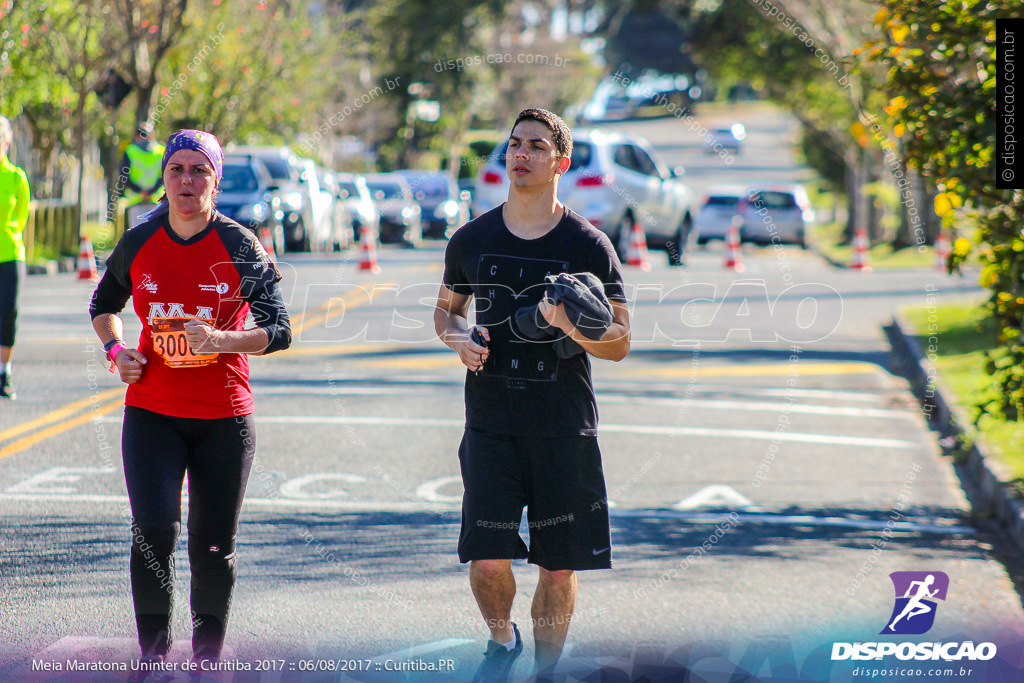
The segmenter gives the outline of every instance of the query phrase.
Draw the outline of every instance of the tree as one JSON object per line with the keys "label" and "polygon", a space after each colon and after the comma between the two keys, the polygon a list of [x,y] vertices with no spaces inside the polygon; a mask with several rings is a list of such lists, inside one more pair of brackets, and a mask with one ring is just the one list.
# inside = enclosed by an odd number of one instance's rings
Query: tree
{"label": "tree", "polygon": [[119,39],[130,48],[121,52],[126,81],[135,88],[136,97],[135,125],[149,121],[153,92],[156,87],[160,66],[169,51],[182,36],[184,27],[183,21],[189,0],[113,0],[112,20],[118,23]]}
{"label": "tree", "polygon": [[1017,16],[1020,4],[1015,0],[967,0],[957,3],[935,3],[924,0],[887,0],[874,19],[882,37],[867,44],[867,58],[888,68],[885,90],[890,99],[886,110],[893,126],[905,138],[904,152],[909,166],[928,176],[940,189],[934,204],[946,227],[964,235],[956,243],[950,266],[957,271],[973,251],[982,263],[981,283],[991,291],[987,306],[996,322],[999,346],[988,353],[987,370],[993,376],[1000,391],[999,398],[980,406],[979,418],[990,411],[1012,420],[1024,420],[1024,345],[1021,338],[1024,315],[1024,237],[1019,229],[1024,220],[1024,191],[998,189],[992,168],[996,126],[993,105],[996,86],[995,49],[995,19]]}
{"label": "tree", "polygon": [[[58,92],[71,93],[64,100],[64,105],[74,122],[72,142],[79,165],[77,188],[77,198],[80,220],[84,213],[84,151],[90,125],[99,121],[102,113],[94,93],[102,78],[105,66],[116,59],[124,48],[106,28],[110,8],[100,0],[86,0],[76,1],[60,0],[43,5],[26,4],[27,37],[23,45],[32,59],[46,59],[40,62],[63,83]],[[31,120],[34,109],[47,114],[47,100],[36,98],[25,103],[24,110]]]}

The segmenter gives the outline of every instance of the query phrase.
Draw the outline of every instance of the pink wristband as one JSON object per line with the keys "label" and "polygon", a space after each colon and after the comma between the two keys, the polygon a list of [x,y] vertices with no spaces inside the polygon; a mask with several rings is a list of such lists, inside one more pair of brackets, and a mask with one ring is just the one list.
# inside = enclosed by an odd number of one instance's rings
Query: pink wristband
{"label": "pink wristband", "polygon": [[121,343],[117,343],[112,346],[108,352],[108,358],[111,362],[110,371],[113,372],[115,367],[115,360],[121,350],[123,350],[127,348],[125,344]]}

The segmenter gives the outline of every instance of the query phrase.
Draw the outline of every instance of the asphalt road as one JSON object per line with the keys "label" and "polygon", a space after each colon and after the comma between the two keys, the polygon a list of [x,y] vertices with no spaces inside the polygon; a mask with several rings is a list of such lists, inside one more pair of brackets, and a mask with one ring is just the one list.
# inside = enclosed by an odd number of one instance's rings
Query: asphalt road
{"label": "asphalt road", "polygon": [[[828,662],[833,643],[893,639],[879,635],[893,609],[893,571],[945,572],[951,585],[928,634],[910,640],[995,642],[1000,655],[954,680],[983,680],[1004,657],[1015,662],[1024,628],[1020,599],[985,534],[970,521],[948,458],[942,455],[904,381],[891,373],[882,327],[896,308],[978,292],[971,282],[928,271],[858,273],[834,269],[807,251],[746,250],[744,273],[725,270],[715,249],[692,254],[686,268],[667,268],[663,254],[652,254],[652,270],[627,269],[632,296],[633,351],[623,363],[593,362],[602,421],[601,442],[612,509],[614,570],[582,574],[579,600],[562,669],[580,679],[603,667],[606,680],[672,679],[687,667],[693,681],[728,680],[736,668],[776,680],[853,680],[854,662]],[[456,451],[461,434],[463,373],[454,354],[433,337],[430,318],[444,246],[435,242],[420,251],[384,249],[378,276],[358,272],[355,254],[282,258],[296,334],[292,350],[251,362],[257,405],[258,453],[241,519],[239,574],[227,644],[238,660],[270,671],[238,673],[235,680],[451,680],[470,676],[487,639],[455,553],[461,488]],[[16,370],[20,400],[0,407],[0,679],[48,680],[69,675],[31,669],[71,659],[128,662],[135,648],[127,569],[128,521],[119,454],[120,385],[101,361],[86,318],[91,284],[58,276],[32,279],[24,290]],[[746,121],[750,136],[744,168],[716,166],[675,120],[620,123],[648,137],[668,158],[709,183],[776,166],[786,142],[772,116]],[[179,546],[175,662],[187,660],[187,555]],[[519,594],[513,619],[527,625],[536,570],[518,563]],[[444,663],[452,672],[393,672],[391,662]],[[516,671],[525,678],[533,652],[526,626],[527,652]],[[787,165],[775,174],[798,178],[801,168]]]}

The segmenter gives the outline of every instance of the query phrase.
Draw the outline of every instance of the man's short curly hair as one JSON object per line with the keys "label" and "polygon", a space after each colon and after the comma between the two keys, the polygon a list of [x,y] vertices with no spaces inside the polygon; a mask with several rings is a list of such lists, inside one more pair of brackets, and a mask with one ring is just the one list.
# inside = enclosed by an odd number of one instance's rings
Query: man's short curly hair
{"label": "man's short curly hair", "polygon": [[572,156],[573,143],[571,130],[562,118],[550,111],[540,108],[526,108],[519,113],[512,127],[512,132],[521,121],[528,120],[538,121],[548,127],[552,135],[556,153],[559,158]]}

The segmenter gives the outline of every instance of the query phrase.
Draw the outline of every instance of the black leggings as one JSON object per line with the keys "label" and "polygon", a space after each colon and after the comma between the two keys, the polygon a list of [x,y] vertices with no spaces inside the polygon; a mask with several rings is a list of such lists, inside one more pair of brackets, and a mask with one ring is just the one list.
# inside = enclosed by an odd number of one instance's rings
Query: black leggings
{"label": "black leggings", "polygon": [[173,585],[173,554],[181,523],[181,491],[186,470],[189,483],[188,548],[192,578],[191,601],[193,627],[193,651],[197,657],[218,657],[222,647],[235,576],[235,542],[240,508],[255,449],[254,421],[252,415],[215,419],[173,418],[129,405],[125,410],[122,439],[124,469],[133,518],[130,574],[140,646],[144,655],[164,655],[170,650]]}
{"label": "black leggings", "polygon": [[0,262],[0,346],[7,347],[13,347],[15,342],[18,307],[18,300],[20,285],[26,274],[26,265],[24,261],[11,260],[11,261]]}

